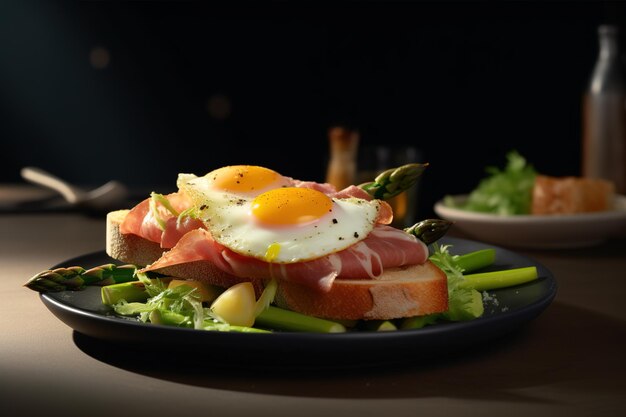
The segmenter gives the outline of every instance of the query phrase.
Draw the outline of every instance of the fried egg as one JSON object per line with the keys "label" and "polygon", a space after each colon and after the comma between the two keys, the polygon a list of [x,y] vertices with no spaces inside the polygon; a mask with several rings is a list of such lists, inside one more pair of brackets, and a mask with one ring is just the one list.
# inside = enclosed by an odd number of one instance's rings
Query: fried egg
{"label": "fried egg", "polygon": [[343,250],[365,238],[373,230],[381,204],[377,199],[371,201],[355,198],[332,198],[317,190],[291,186],[290,179],[265,168],[244,166],[222,168],[199,178],[189,174],[180,174],[178,184],[180,189],[190,196],[212,236],[216,241],[237,253],[273,263],[291,263],[312,260]]}
{"label": "fried egg", "polygon": [[266,191],[277,188],[290,186],[294,181],[268,168],[245,165],[223,167],[210,172],[201,178],[191,174],[179,174],[177,184],[179,188],[190,196],[194,202],[198,203],[209,197],[213,201],[224,203],[230,200],[253,198]]}

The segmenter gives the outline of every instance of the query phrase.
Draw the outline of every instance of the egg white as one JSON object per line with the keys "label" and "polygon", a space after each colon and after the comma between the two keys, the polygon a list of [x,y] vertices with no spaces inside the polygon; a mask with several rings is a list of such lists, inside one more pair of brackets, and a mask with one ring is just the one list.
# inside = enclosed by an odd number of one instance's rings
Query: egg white
{"label": "egg white", "polygon": [[[257,220],[252,214],[252,201],[255,196],[236,194],[211,188],[208,181],[190,174],[179,174],[178,187],[190,197],[211,234],[216,241],[233,251],[243,255],[274,263],[293,263],[316,259],[345,249],[364,239],[373,230],[380,207],[380,201],[376,200],[369,201],[356,198],[332,199],[332,209],[326,215],[307,223],[295,225],[267,225]],[[267,256],[271,246],[272,254]]]}

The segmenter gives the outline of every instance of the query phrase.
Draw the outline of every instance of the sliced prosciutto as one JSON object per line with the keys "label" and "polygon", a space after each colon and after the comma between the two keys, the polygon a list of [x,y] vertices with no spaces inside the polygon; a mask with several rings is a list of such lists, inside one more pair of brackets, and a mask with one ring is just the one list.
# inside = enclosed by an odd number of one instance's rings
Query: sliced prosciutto
{"label": "sliced prosciutto", "polygon": [[259,279],[275,278],[299,283],[322,292],[329,292],[335,278],[368,279],[377,279],[386,268],[425,263],[429,251],[424,243],[402,231],[388,226],[377,225],[367,237],[348,249],[310,261],[287,264],[271,263],[239,254],[216,242],[208,231],[201,229],[193,230],[184,235],[174,247],[155,262],[141,271],[156,270],[170,266],[201,260],[209,261],[225,272],[242,278]]}
{"label": "sliced prosciutto", "polygon": [[[157,206],[157,210],[159,217],[166,223],[163,229],[150,208],[150,198],[147,198],[129,211],[120,227],[120,232],[124,234],[134,234],[146,239],[160,244],[162,248],[168,249],[173,247],[178,241],[183,236],[189,231],[201,228],[205,228],[204,223],[200,220],[185,216],[179,218],[159,204]],[[191,202],[181,193],[172,193],[165,196],[174,209],[180,213],[191,207]]]}

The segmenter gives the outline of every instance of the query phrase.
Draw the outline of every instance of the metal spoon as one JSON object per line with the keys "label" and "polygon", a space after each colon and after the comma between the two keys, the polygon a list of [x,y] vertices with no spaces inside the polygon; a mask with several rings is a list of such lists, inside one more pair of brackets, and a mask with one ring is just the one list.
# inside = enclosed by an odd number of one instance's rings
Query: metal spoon
{"label": "metal spoon", "polygon": [[34,167],[24,167],[21,171],[21,177],[32,183],[46,187],[56,191],[71,205],[79,206],[90,209],[101,210],[109,209],[121,202],[128,196],[128,190],[124,185],[117,181],[110,181],[90,191],[86,191],[63,180],[40,168]]}

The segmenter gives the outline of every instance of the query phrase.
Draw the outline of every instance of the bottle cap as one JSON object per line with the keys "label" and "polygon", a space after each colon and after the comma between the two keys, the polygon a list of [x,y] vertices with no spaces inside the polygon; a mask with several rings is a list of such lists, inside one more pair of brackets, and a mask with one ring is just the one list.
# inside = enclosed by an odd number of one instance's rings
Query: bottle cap
{"label": "bottle cap", "polygon": [[601,25],[598,27],[598,31],[599,35],[604,36],[614,36],[618,34],[619,30],[618,26],[614,25],[608,25],[604,24],[606,25]]}

